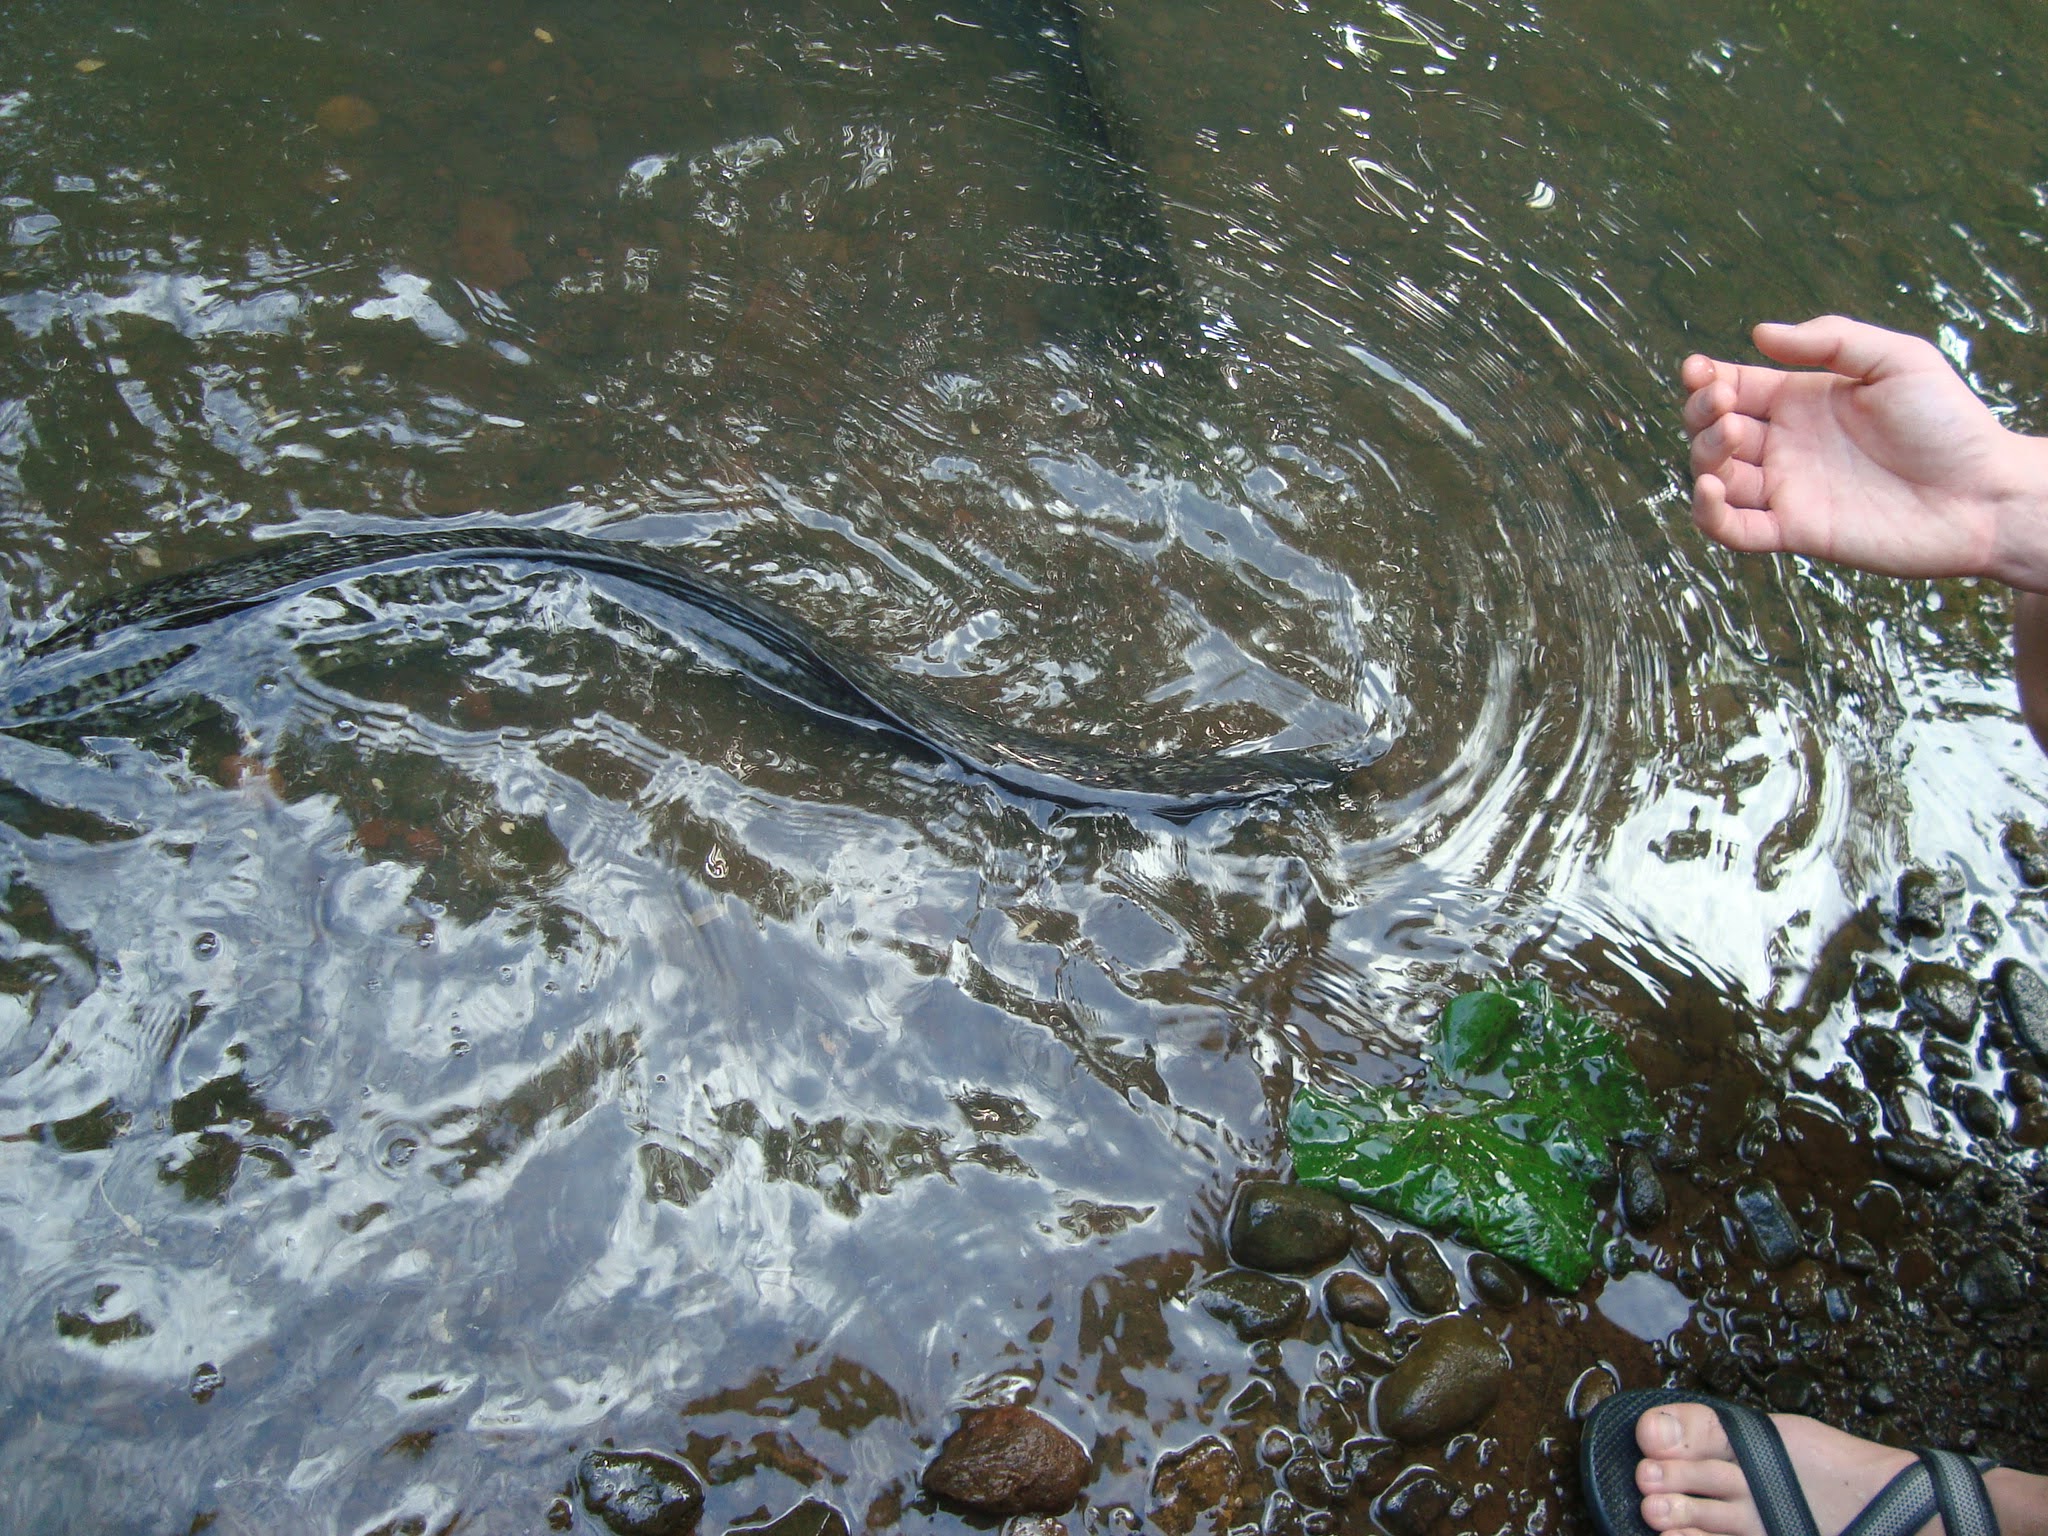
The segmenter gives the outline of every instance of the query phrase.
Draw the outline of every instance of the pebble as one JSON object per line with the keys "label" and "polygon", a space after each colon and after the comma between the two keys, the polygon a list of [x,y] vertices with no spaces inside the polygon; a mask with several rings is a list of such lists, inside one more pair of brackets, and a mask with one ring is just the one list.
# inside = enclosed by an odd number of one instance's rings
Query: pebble
{"label": "pebble", "polygon": [[1772,1411],[1782,1413],[1811,1413],[1822,1405],[1821,1383],[1810,1368],[1795,1362],[1779,1367],[1765,1381],[1765,1397]]}
{"label": "pebble", "polygon": [[1774,1183],[1760,1180],[1738,1186],[1734,1194],[1734,1200],[1759,1260],[1767,1270],[1781,1269],[1804,1254],[1805,1238],[1785,1205]]}
{"label": "pebble", "polygon": [[1253,1270],[1227,1270],[1202,1283],[1194,1298],[1211,1315],[1231,1326],[1241,1340],[1248,1342],[1290,1332],[1302,1322],[1308,1312],[1308,1292],[1297,1283]]}
{"label": "pebble", "polygon": [[1527,1288],[1522,1278],[1510,1264],[1491,1254],[1475,1253],[1467,1261],[1467,1277],[1480,1299],[1497,1308],[1510,1309],[1521,1306],[1527,1297]]}
{"label": "pebble", "polygon": [[1964,1267],[1957,1281],[1958,1294],[1973,1313],[1982,1316],[2001,1316],[2017,1310],[2026,1299],[2026,1289],[2023,1277],[2011,1257],[2000,1248],[1990,1248],[1971,1259]]}
{"label": "pebble", "polygon": [[1373,1509],[1379,1523],[1394,1536],[1428,1536],[1448,1528],[1445,1522],[1455,1499],[1452,1491],[1436,1473],[1426,1468],[1414,1468],[1379,1497]]}
{"label": "pebble", "polygon": [[1341,1270],[1331,1275],[1324,1284],[1323,1293],[1324,1310],[1333,1321],[1371,1328],[1384,1327],[1391,1315],[1389,1301],[1377,1283],[1354,1271]]}
{"label": "pebble", "polygon": [[1859,969],[1853,985],[1852,994],[1859,1011],[1892,1011],[1902,1005],[1897,981],[1890,971],[1875,962],[1865,962]]}
{"label": "pebble", "polygon": [[844,1514],[832,1505],[821,1500],[807,1498],[776,1519],[762,1524],[731,1526],[727,1536],[849,1536],[849,1524]]}
{"label": "pebble", "polygon": [[1393,1441],[1378,1436],[1360,1436],[1346,1443],[1341,1456],[1354,1493],[1371,1498],[1389,1486],[1405,1462],[1407,1454]]}
{"label": "pebble", "polygon": [[1571,1389],[1567,1401],[1567,1411],[1573,1421],[1583,1421],[1597,1406],[1619,1390],[1619,1382],[1612,1369],[1604,1365],[1595,1365],[1582,1372]]}
{"label": "pebble", "polygon": [[1328,1191],[1263,1179],[1246,1184],[1238,1195],[1229,1228],[1228,1246],[1233,1260],[1242,1265],[1271,1272],[1313,1272],[1341,1258],[1352,1245],[1351,1207],[1344,1199]]}
{"label": "pebble", "polygon": [[2032,888],[2048,885],[2048,849],[2044,849],[2035,830],[2026,822],[2017,820],[2006,824],[2001,839],[2002,847],[2023,884]]}
{"label": "pebble", "polygon": [[1997,1139],[2005,1130],[2004,1118],[1994,1098],[1988,1093],[1973,1085],[1966,1084],[1956,1087],[1951,1100],[1951,1106],[1960,1122],[1974,1136],[1985,1139]]}
{"label": "pebble", "polygon": [[2016,959],[2006,959],[1994,968],[1994,981],[2003,1011],[2021,1040],[2039,1062],[2048,1065],[2048,985],[2028,966]]}
{"label": "pebble", "polygon": [[1378,1383],[1373,1400],[1376,1422],[1382,1432],[1407,1444],[1437,1442],[1480,1421],[1495,1404],[1510,1363],[1499,1341],[1474,1317],[1455,1313],[1427,1324],[1399,1364]]}
{"label": "pebble", "polygon": [[1965,971],[1942,962],[1916,962],[1906,968],[1901,984],[1905,1007],[1931,1027],[1959,1042],[1970,1039],[1979,1015],[1978,985]]}
{"label": "pebble", "polygon": [[1035,1410],[1015,1405],[968,1410],[919,1480],[923,1489],[939,1497],[991,1515],[1060,1514],[1072,1506],[1089,1472],[1089,1454],[1074,1437]]}
{"label": "pebble", "polygon": [[1362,1214],[1354,1210],[1352,1220],[1351,1253],[1362,1269],[1373,1275],[1384,1275],[1388,1260],[1386,1240],[1376,1225]]}
{"label": "pebble", "polygon": [[1914,868],[1903,873],[1898,881],[1896,927],[1901,934],[1910,937],[1936,938],[1943,933],[1945,896],[1940,879],[1933,870]]}
{"label": "pebble", "polygon": [[1948,1149],[1926,1141],[1893,1136],[1878,1138],[1876,1145],[1879,1156],[1889,1169],[1928,1188],[1940,1188],[1951,1182],[1960,1170],[1962,1160]]}
{"label": "pebble", "polygon": [[1358,1368],[1370,1374],[1382,1375],[1392,1370],[1399,1359],[1400,1351],[1389,1334],[1382,1328],[1347,1326],[1342,1330],[1347,1350]]}
{"label": "pebble", "polygon": [[1619,1195],[1624,1218],[1631,1231],[1641,1234],[1663,1223],[1668,1213],[1668,1197],[1651,1157],[1639,1148],[1625,1149],[1619,1161]]}
{"label": "pebble", "polygon": [[1458,1290],[1454,1276],[1433,1243],[1419,1233],[1401,1232],[1390,1243],[1389,1269],[1402,1298],[1419,1314],[1430,1315],[1448,1312],[1458,1305]]}
{"label": "pebble", "polygon": [[1157,1460],[1151,1486],[1149,1520],[1168,1536],[1189,1536],[1204,1515],[1214,1515],[1217,1530],[1225,1527],[1242,1483],[1242,1470],[1235,1450],[1218,1436],[1206,1436],[1181,1449],[1165,1453]]}
{"label": "pebble", "polygon": [[1974,1070],[1974,1063],[1968,1050],[1952,1041],[1931,1033],[1923,1041],[1921,1061],[1931,1074],[1938,1077],[1961,1078],[1970,1076]]}
{"label": "pebble", "polygon": [[1867,1080],[1873,1084],[1887,1083],[1911,1075],[1913,1060],[1910,1048],[1893,1028],[1864,1025],[1851,1032],[1847,1042],[1848,1053],[1857,1063]]}
{"label": "pebble", "polygon": [[692,1469],[676,1459],[654,1451],[591,1450],[579,1462],[577,1478],[585,1508],[619,1536],[685,1536],[694,1531],[704,1504],[703,1486]]}

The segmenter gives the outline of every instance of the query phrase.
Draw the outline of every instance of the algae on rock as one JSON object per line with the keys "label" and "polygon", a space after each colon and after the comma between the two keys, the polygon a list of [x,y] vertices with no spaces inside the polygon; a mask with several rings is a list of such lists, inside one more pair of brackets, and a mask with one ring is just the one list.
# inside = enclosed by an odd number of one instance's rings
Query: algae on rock
{"label": "algae on rock", "polygon": [[1591,1273],[1594,1218],[1591,1185],[1615,1172],[1610,1146],[1618,1137],[1651,1129],[1651,1108],[1645,1085],[1612,1031],[1556,1001],[1542,982],[1530,980],[1464,994],[1444,1008],[1424,1049],[1424,1071],[1411,1081],[1340,1097],[1308,1086],[1298,1091],[1288,1114],[1289,1136],[1297,1178],[1521,1263],[1562,1289],[1576,1289]]}

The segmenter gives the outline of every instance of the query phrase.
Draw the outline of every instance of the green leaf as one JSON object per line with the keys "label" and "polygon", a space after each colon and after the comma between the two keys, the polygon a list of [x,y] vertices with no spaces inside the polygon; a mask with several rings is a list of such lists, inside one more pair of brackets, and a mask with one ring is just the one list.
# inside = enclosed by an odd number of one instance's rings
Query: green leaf
{"label": "green leaf", "polygon": [[1594,1210],[1589,1187],[1613,1171],[1610,1142],[1652,1124],[1648,1093],[1612,1031],[1556,1002],[1542,982],[1528,981],[1462,995],[1445,1008],[1424,1048],[1425,1074],[1418,1083],[1378,1088],[1344,1100],[1308,1087],[1296,1095],[1287,1125],[1298,1178],[1521,1262],[1561,1288],[1576,1289],[1590,1272]]}

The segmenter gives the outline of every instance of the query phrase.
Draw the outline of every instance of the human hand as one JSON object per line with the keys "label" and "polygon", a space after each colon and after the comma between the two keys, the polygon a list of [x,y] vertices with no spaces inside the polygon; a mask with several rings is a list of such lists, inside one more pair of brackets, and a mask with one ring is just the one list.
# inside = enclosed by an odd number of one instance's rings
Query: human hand
{"label": "human hand", "polygon": [[2048,591],[2048,444],[2006,430],[1929,342],[1839,317],[1823,317],[1798,325],[1762,324],[1753,333],[1758,350],[1778,362],[1826,371],[1799,372],[1689,357],[1682,366],[1685,423],[1692,436],[1695,523],[1710,536],[1740,551],[1805,553],[1880,573],[1904,576],[1988,575],[2029,590]]}

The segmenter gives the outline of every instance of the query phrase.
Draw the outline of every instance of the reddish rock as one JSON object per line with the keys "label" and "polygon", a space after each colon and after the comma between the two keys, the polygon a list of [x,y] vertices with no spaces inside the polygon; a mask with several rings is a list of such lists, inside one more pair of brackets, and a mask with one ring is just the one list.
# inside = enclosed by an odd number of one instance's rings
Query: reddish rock
{"label": "reddish rock", "polygon": [[1090,1468],[1089,1455],[1076,1439],[1041,1414],[1018,1405],[969,1410],[921,1476],[922,1488],[941,1498],[990,1514],[1061,1513],[1073,1504]]}
{"label": "reddish rock", "polygon": [[531,275],[533,268],[514,242],[522,224],[517,211],[509,202],[498,198],[467,198],[458,206],[453,257],[456,274],[476,286],[495,291],[505,289]]}

